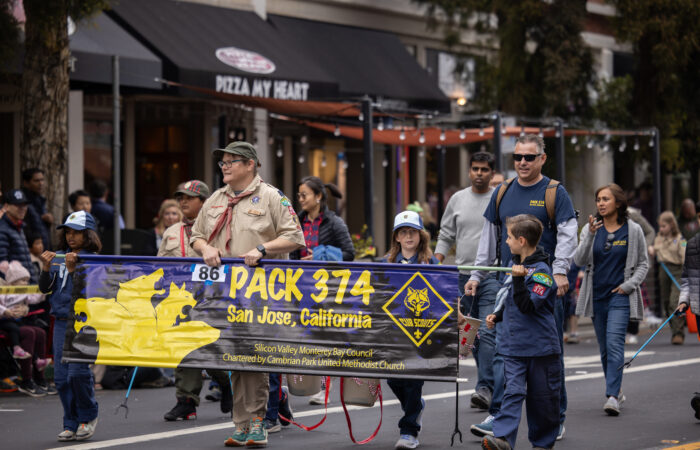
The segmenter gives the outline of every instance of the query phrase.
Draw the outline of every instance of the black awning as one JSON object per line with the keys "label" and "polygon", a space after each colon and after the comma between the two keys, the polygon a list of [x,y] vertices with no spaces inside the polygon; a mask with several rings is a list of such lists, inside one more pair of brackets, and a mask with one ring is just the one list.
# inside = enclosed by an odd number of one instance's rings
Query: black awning
{"label": "black awning", "polygon": [[185,84],[195,85],[231,94],[267,97],[289,100],[309,100],[368,95],[390,99],[402,100],[415,107],[449,108],[449,100],[409,53],[397,37],[390,33],[273,15],[264,20],[252,12],[172,0],[121,0],[109,14],[162,58],[164,65],[164,77]]}
{"label": "black awning", "polygon": [[161,60],[113,21],[103,13],[93,18],[77,24],[76,30],[70,37],[70,46],[72,62],[71,80],[108,84],[112,84],[112,56],[117,54],[120,58],[120,85],[143,88],[162,89],[162,85],[154,79],[162,77],[162,67]]}

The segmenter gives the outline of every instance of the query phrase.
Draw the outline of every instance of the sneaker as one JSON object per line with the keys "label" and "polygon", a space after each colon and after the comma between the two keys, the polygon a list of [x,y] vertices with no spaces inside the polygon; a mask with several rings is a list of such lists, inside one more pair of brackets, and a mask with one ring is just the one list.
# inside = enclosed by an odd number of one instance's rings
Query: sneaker
{"label": "sneaker", "polygon": [[94,435],[98,421],[98,417],[86,423],[81,423],[78,428],[75,435],[75,440],[86,440],[90,438]]}
{"label": "sneaker", "polygon": [[261,448],[266,447],[268,440],[268,433],[264,426],[263,419],[260,417],[256,417],[250,421],[249,431],[248,432],[246,442],[246,448]]}
{"label": "sneaker", "polygon": [[419,441],[416,436],[408,434],[401,434],[399,439],[395,445],[395,449],[416,449],[419,445]]}
{"label": "sneaker", "polygon": [[628,343],[632,345],[634,345],[638,344],[638,339],[637,335],[629,335],[629,338]]}
{"label": "sneaker", "polygon": [[691,406],[695,412],[695,418],[700,420],[700,393],[695,393],[694,397],[691,400]]}
{"label": "sneaker", "polygon": [[490,390],[486,387],[482,387],[472,394],[470,406],[473,408],[476,408],[484,410],[488,410],[490,406],[491,400],[492,395]]}
{"label": "sneaker", "polygon": [[482,440],[482,450],[510,450],[512,449],[508,441],[503,438],[495,437],[491,435],[486,435]]}
{"label": "sneaker", "polygon": [[194,402],[191,398],[183,397],[177,399],[177,404],[169,412],[164,415],[164,419],[167,421],[175,421],[179,419],[186,420],[195,419],[197,418],[196,409]]}
{"label": "sneaker", "polygon": [[[291,405],[289,401],[289,395],[288,388],[282,385],[283,397],[279,404],[278,414],[279,418],[280,424],[285,427],[289,425],[294,419]],[[287,419],[286,421],[283,417]]]}
{"label": "sneaker", "polygon": [[[323,389],[316,394],[310,397],[309,402],[310,405],[324,405],[325,397],[325,389]],[[329,393],[329,397],[327,403],[327,404],[331,404],[330,395],[330,391]]]}
{"label": "sneaker", "polygon": [[18,388],[17,384],[10,378],[8,377],[1,380],[0,381],[0,392],[6,393],[15,392],[19,389]]}
{"label": "sneaker", "polygon": [[473,434],[479,437],[487,436],[493,436],[493,424],[494,416],[490,415],[482,422],[483,423],[471,425],[470,429]]}
{"label": "sneaker", "polygon": [[57,439],[62,442],[68,441],[72,441],[76,439],[76,434],[74,431],[67,429],[66,428],[63,432],[59,433]]}
{"label": "sneaker", "polygon": [[246,445],[248,432],[244,427],[240,427],[236,429],[234,434],[228,438],[225,442],[225,446],[230,447],[245,447]]}
{"label": "sneaker", "polygon": [[264,427],[267,431],[269,433],[273,433],[280,432],[281,430],[281,425],[277,421],[273,421],[266,418],[264,420]]}
{"label": "sneaker", "polygon": [[422,427],[422,416],[426,406],[425,400],[422,397],[421,399],[421,410],[418,416],[416,421],[421,429]]}
{"label": "sneaker", "polygon": [[45,391],[32,380],[27,380],[29,381],[24,381],[18,385],[18,390],[23,393],[30,396],[35,397],[42,397],[48,395]]}
{"label": "sneaker", "polygon": [[206,394],[205,399],[209,401],[218,402],[221,400],[221,391],[219,385],[212,381],[210,384],[208,389],[210,392]]}
{"label": "sneaker", "polygon": [[40,371],[44,370],[49,363],[50,361],[49,359],[39,358],[38,358],[34,361],[36,370],[40,372]]}
{"label": "sneaker", "polygon": [[568,338],[567,343],[568,344],[578,344],[579,342],[579,338],[577,334],[575,333],[571,333]]}
{"label": "sneaker", "polygon": [[618,397],[618,404],[621,406],[626,400],[626,398],[623,392],[620,389]]}
{"label": "sneaker", "polygon": [[27,352],[18,345],[15,345],[13,349],[13,358],[16,359],[27,359],[32,357],[32,355],[31,354]]}
{"label": "sneaker", "polygon": [[565,432],[565,427],[563,423],[561,424],[560,424],[558,433],[556,439],[558,441],[563,439]]}
{"label": "sneaker", "polygon": [[620,406],[618,401],[614,396],[610,396],[606,402],[604,406],[604,410],[608,415],[613,416],[618,416],[620,412]]}
{"label": "sneaker", "polygon": [[225,384],[219,388],[220,394],[220,408],[221,412],[226,414],[232,412],[233,404],[231,385],[229,384]]}
{"label": "sneaker", "polygon": [[41,389],[45,391],[47,395],[55,395],[58,393],[56,387],[45,381],[42,382],[38,382],[37,384]]}

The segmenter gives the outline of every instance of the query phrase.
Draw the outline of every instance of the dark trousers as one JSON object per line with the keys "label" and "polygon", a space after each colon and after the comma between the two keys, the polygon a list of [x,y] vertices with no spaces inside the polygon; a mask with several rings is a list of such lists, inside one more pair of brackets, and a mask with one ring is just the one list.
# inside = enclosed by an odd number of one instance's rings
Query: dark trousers
{"label": "dark trousers", "polygon": [[13,319],[0,319],[0,330],[5,332],[9,338],[13,347],[20,345],[20,323]]}
{"label": "dark trousers", "polygon": [[[176,368],[174,371],[175,376],[176,398],[189,398],[194,402],[195,406],[199,406],[200,400],[199,395],[203,386],[202,369],[188,368]],[[227,373],[221,370],[216,370],[206,369],[210,376],[220,385],[222,390],[227,386],[231,386]]]}
{"label": "dark trousers", "polygon": [[421,380],[399,379],[395,379],[389,378],[387,383],[399,401],[405,415],[400,420],[398,425],[400,430],[400,434],[408,434],[417,437],[421,429],[421,418],[423,409],[422,398],[422,389],[424,382]]}
{"label": "dark trousers", "polygon": [[505,380],[505,390],[500,410],[494,418],[493,427],[494,436],[505,438],[514,449],[522,410],[522,403],[526,400],[526,413],[529,431],[528,438],[534,447],[550,448],[554,446],[560,425],[559,414],[559,405],[561,381],[562,376],[559,355],[550,355],[539,357],[521,357],[503,356]]}

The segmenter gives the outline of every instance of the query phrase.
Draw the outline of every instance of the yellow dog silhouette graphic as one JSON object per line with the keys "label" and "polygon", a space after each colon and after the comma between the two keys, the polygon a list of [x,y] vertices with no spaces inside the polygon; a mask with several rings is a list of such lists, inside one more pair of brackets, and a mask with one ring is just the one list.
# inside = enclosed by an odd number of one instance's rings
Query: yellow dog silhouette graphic
{"label": "yellow dog silhouette graphic", "polygon": [[420,317],[422,312],[427,309],[430,305],[428,294],[428,288],[420,289],[421,290],[408,287],[408,292],[404,300],[404,304],[409,310],[413,311],[416,317]]}
{"label": "yellow dog silhouette graphic", "polygon": [[178,318],[183,319],[182,310],[185,306],[195,307],[196,302],[191,293],[186,290],[184,282],[181,288],[171,282],[168,296],[154,308],[151,302],[152,295],[163,295],[166,289],[156,290],[155,285],[163,276],[163,269],[159,269],[148,275],[144,275],[120,284],[116,299],[96,297],[76,300],[74,308],[76,316],[85,314],[87,319],[84,323],[76,319],[74,327],[77,333],[85,326],[91,326],[96,330],[99,349],[95,364],[130,365],[160,367],[176,367],[185,356],[196,349],[216,341],[219,337],[220,331],[201,321],[189,321],[176,324]]}

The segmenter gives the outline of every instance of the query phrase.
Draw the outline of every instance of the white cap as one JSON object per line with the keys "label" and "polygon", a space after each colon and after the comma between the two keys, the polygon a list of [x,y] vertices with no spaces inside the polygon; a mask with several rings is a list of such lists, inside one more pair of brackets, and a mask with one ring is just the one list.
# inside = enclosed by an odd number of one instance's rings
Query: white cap
{"label": "white cap", "polygon": [[416,212],[412,211],[404,211],[395,216],[393,232],[402,227],[410,227],[419,230],[424,230],[422,219],[420,215]]}

